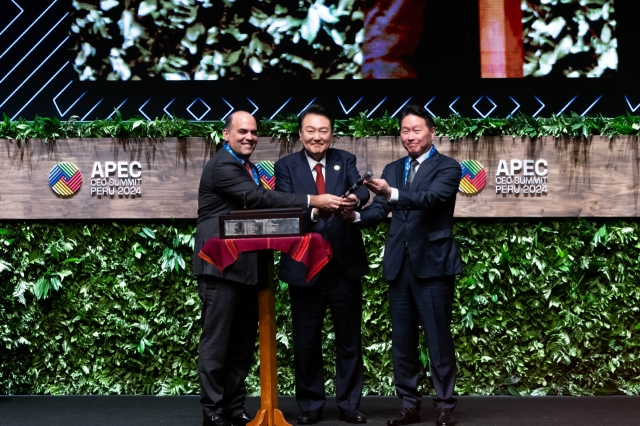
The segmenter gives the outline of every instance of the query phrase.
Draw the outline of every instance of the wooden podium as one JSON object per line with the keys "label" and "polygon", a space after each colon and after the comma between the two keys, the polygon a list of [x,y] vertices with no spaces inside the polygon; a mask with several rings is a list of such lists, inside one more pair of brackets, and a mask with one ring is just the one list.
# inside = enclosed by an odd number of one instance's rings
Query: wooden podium
{"label": "wooden podium", "polygon": [[292,426],[285,419],[283,414],[278,408],[277,369],[276,348],[275,296],[275,286],[273,276],[273,270],[274,260],[273,251],[264,250],[258,252],[258,273],[259,281],[266,284],[259,292],[258,299],[259,321],[259,340],[261,404],[261,408],[257,412],[255,418],[248,426]]}
{"label": "wooden podium", "polygon": [[261,405],[253,421],[248,426],[291,426],[285,419],[278,407],[276,344],[275,295],[273,273],[274,260],[273,251],[280,251],[289,254],[293,260],[304,263],[307,267],[307,283],[329,262],[333,255],[330,245],[318,233],[308,233],[303,235],[273,237],[228,239],[210,238],[199,253],[199,257],[215,266],[222,272],[237,260],[241,252],[257,252],[258,283],[261,287],[258,296],[259,338]]}

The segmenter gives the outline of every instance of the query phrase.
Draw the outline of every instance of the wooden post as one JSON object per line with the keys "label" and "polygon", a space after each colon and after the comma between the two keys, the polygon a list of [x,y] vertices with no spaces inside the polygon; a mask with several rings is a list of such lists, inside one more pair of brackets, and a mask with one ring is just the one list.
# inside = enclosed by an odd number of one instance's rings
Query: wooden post
{"label": "wooden post", "polygon": [[292,426],[285,419],[278,407],[277,372],[276,347],[275,298],[274,291],[273,268],[274,260],[273,251],[265,250],[258,252],[258,279],[263,288],[259,291],[258,300],[259,317],[260,367],[261,408],[257,412],[255,418],[248,426]]}
{"label": "wooden post", "polygon": [[521,0],[479,0],[479,16],[481,59],[481,78],[522,78],[524,74],[523,66],[524,60],[522,13],[521,8]]}

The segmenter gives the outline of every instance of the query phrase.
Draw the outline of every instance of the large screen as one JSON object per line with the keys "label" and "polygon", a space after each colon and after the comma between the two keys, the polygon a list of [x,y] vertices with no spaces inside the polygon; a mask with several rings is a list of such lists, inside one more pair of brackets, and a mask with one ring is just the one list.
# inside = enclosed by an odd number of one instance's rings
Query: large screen
{"label": "large screen", "polygon": [[563,113],[615,115],[640,112],[640,87],[635,83],[640,65],[637,24],[640,13],[639,0],[8,0],[0,3],[0,112],[12,119],[45,116],[89,120],[114,116],[151,118],[167,116],[198,120],[219,120],[242,108],[261,118],[300,113],[311,102],[323,103],[340,119],[359,116],[377,117],[386,111],[392,116],[408,102],[424,105],[433,116],[502,117],[522,113],[537,117]]}
{"label": "large screen", "polygon": [[74,67],[81,80],[139,80],[160,77],[166,80],[212,80],[277,78],[293,76],[304,79],[385,79],[414,78],[429,74],[429,67],[452,55],[459,55],[471,63],[479,56],[481,78],[513,78],[554,76],[577,77],[600,77],[609,75],[618,69],[615,0],[479,0],[475,1],[409,0],[256,0],[111,0],[77,1],[73,3],[71,33]]}
{"label": "large screen", "polygon": [[482,78],[505,78],[557,76],[571,77],[600,77],[610,75],[618,69],[618,41],[616,37],[616,14],[613,0],[480,0],[479,11]]}
{"label": "large screen", "polygon": [[257,0],[134,0],[130,1],[104,0],[100,1],[73,1],[74,19],[71,30],[75,54],[74,67],[81,80],[136,80],[160,77],[166,80],[193,80],[254,79],[290,76],[312,79],[332,79],[361,78],[364,21],[363,2],[354,0],[317,1],[295,0]]}

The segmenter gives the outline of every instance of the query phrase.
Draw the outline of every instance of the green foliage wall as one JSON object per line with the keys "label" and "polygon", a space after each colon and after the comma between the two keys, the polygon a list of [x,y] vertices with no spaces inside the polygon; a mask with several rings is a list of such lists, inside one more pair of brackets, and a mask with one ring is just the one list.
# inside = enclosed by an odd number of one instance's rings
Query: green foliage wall
{"label": "green foliage wall", "polygon": [[[190,275],[194,222],[115,223],[76,222],[0,223],[0,393],[101,394],[182,394],[199,392],[196,365],[200,309],[195,279]],[[458,392],[472,394],[561,394],[640,393],[640,285],[640,226],[637,220],[587,221],[583,219],[556,220],[456,221],[455,232],[467,273],[457,281],[453,328],[458,356]],[[364,279],[363,340],[365,363],[365,394],[394,395],[386,282],[380,278],[382,249],[387,228],[385,224],[364,233],[372,272]],[[286,284],[279,282],[277,299],[280,393],[291,394],[294,390],[291,331]],[[324,343],[327,392],[333,392],[334,362],[332,328],[327,320]],[[429,394],[428,355],[423,345],[422,357],[426,372],[421,376],[422,390]],[[258,372],[255,366],[248,379],[250,392],[258,393]]]}
{"label": "green foliage wall", "polygon": [[[61,121],[57,118],[35,117],[32,122],[22,118],[12,121],[5,113],[0,124],[0,139],[24,140],[28,138],[50,140],[69,138],[138,138],[205,137],[221,144],[224,125],[223,121],[197,122],[164,116],[151,121],[140,117],[124,121],[117,109],[112,119],[81,122],[77,116],[71,116],[68,121]],[[476,139],[483,136],[507,135],[536,138],[542,136],[563,137],[587,137],[591,135],[618,136],[640,136],[640,115],[632,115],[628,112],[623,116],[609,118],[601,116],[581,116],[573,112],[569,115],[563,114],[547,118],[527,116],[521,113],[505,118],[490,117],[479,119],[452,115],[445,118],[435,117],[436,136],[447,136],[453,139],[468,137]],[[335,122],[334,135],[338,137],[347,136],[359,137],[400,135],[398,120],[386,112],[380,117],[368,118],[366,111],[356,116]],[[298,137],[297,114],[290,114],[285,116],[279,115],[275,119],[263,118],[258,123],[258,135],[286,139]]]}

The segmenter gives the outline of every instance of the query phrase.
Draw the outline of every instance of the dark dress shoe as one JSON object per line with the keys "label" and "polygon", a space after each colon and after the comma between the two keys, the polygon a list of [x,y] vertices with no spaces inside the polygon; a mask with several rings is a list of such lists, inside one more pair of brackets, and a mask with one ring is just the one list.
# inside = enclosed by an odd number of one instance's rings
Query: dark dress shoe
{"label": "dark dress shoe", "polygon": [[357,410],[347,410],[339,409],[339,421],[345,421],[348,423],[366,423],[367,421],[366,417],[361,411]]}
{"label": "dark dress shoe", "polygon": [[387,426],[402,426],[415,423],[421,422],[419,410],[413,410],[403,406],[395,417],[387,421]]}
{"label": "dark dress shoe", "polygon": [[205,418],[203,421],[203,426],[234,426],[232,422],[227,419],[227,418],[220,414],[214,414],[209,418]]}
{"label": "dark dress shoe", "polygon": [[236,426],[246,426],[247,423],[251,422],[254,418],[245,411],[241,413],[230,418],[231,422]]}
{"label": "dark dress shoe", "polygon": [[318,423],[321,419],[321,411],[317,410],[307,410],[309,411],[304,411],[298,416],[297,421],[298,424],[313,424]]}
{"label": "dark dress shoe", "polygon": [[437,415],[436,426],[451,426],[455,425],[456,421],[453,416],[451,409],[445,408],[437,409]]}

